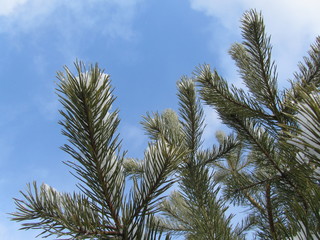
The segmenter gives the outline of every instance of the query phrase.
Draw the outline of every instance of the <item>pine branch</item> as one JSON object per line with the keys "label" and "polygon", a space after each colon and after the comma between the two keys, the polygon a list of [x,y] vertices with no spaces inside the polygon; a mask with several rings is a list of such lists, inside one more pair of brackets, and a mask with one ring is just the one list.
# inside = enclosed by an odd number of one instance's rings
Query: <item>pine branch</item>
{"label": "pine branch", "polygon": [[100,236],[105,236],[120,235],[116,228],[106,223],[100,224],[105,221],[104,217],[99,212],[95,210],[95,204],[91,202],[83,195],[74,193],[73,195],[58,192],[54,189],[45,184],[41,185],[40,190],[34,181],[32,190],[30,183],[26,193],[21,192],[25,200],[14,199],[17,207],[17,212],[12,214],[14,221],[24,221],[22,229],[26,230],[31,229],[40,229],[44,230],[38,235],[43,235],[47,237],[51,235],[66,236],[70,235],[77,236],[85,236],[89,237]]}
{"label": "pine branch", "polygon": [[96,67],[91,67],[89,72],[85,73],[85,69],[82,63],[76,63],[76,68],[78,72],[78,76],[73,75],[68,68],[65,68],[66,76],[62,73],[57,74],[60,81],[58,89],[60,100],[65,110],[60,112],[65,120],[59,122],[64,128],[63,133],[74,147],[66,145],[62,148],[79,162],[68,162],[66,163],[74,169],[84,185],[80,185],[82,191],[90,198],[96,202],[101,206],[100,210],[112,218],[117,229],[121,232],[121,221],[119,215],[124,185],[124,179],[121,172],[121,157],[117,156],[119,149],[118,137],[114,136],[119,122],[117,111],[110,113],[111,106],[114,100],[112,93],[108,76],[102,73],[96,64]]}
{"label": "pine branch", "polygon": [[257,200],[246,191],[244,191],[246,190],[242,191],[245,197],[252,205],[253,206],[262,214],[265,214],[265,210],[262,205],[257,202]]}
{"label": "pine branch", "polygon": [[[241,119],[238,115],[234,114],[230,120],[230,125],[237,131],[239,136],[240,136],[244,143],[248,144],[248,146],[259,152],[260,152],[264,155],[266,159],[274,168],[281,176],[286,177],[284,171],[281,167],[281,165],[277,156],[277,150],[274,145],[275,140],[261,127],[260,127],[258,123],[252,119]],[[263,162],[259,161],[259,164],[263,164]],[[231,123],[231,119],[233,119],[232,121]]]}
{"label": "pine branch", "polygon": [[[231,50],[231,54],[240,69],[241,76],[242,76],[246,85],[255,98],[266,107],[269,108],[277,119],[279,119],[280,109],[278,109],[279,103],[279,99],[277,91],[277,76],[275,63],[271,59],[271,54],[272,48],[270,42],[270,37],[266,37],[265,28],[261,14],[260,15],[254,10],[250,10],[243,15],[242,22],[242,35],[245,41],[243,43],[243,51],[241,45],[237,45]],[[237,54],[240,50],[242,54]]]}
{"label": "pine branch", "polygon": [[[308,161],[312,162],[317,169],[320,165],[318,158],[318,154],[320,153],[320,143],[319,139],[320,135],[320,129],[319,125],[320,119],[320,99],[318,94],[318,90],[314,87],[312,92],[310,94],[309,90],[301,87],[296,87],[296,91],[299,91],[299,95],[301,99],[298,104],[290,105],[291,108],[299,114],[294,115],[290,115],[298,124],[299,128],[294,126],[284,127],[286,131],[286,135],[284,141],[285,145],[292,145],[296,148],[307,157],[308,157]],[[306,163],[305,161],[302,161],[302,165]]]}
{"label": "pine branch", "polygon": [[[219,152],[214,152],[200,153],[201,139],[204,128],[203,110],[197,97],[195,89],[194,82],[185,77],[178,83],[179,111],[181,118],[182,131],[184,136],[186,146],[190,153],[184,163],[180,171],[181,179],[180,187],[183,200],[179,201],[171,201],[171,205],[167,206],[167,214],[176,221],[180,222],[184,229],[188,230],[186,234],[188,239],[230,239],[234,237],[232,233],[229,224],[230,219],[224,216],[226,209],[221,201],[217,197],[218,188],[216,189],[209,174],[209,169],[206,165],[206,161],[210,161],[209,157],[216,157],[221,156],[231,149],[233,142],[227,143],[220,147]],[[180,209],[174,214],[174,209]]]}
{"label": "pine branch", "polygon": [[141,123],[147,134],[152,140],[156,141],[160,139],[164,139],[168,144],[173,145],[178,145],[182,142],[181,127],[177,115],[174,111],[170,109],[166,109],[162,114],[156,113],[151,114],[147,113],[147,116],[142,117],[144,119]]}
{"label": "pine branch", "polygon": [[175,191],[170,194],[168,199],[164,199],[161,203],[161,209],[162,215],[166,217],[167,218],[160,218],[161,223],[160,224],[161,228],[174,234],[185,234],[185,232],[190,231],[190,227],[189,226],[190,222],[189,220],[191,216],[190,213],[190,208],[188,208],[187,204],[181,193]]}
{"label": "pine branch", "polygon": [[142,175],[144,171],[143,166],[143,161],[141,160],[130,158],[126,158],[123,163],[124,172],[125,176],[136,177],[140,178]]}
{"label": "pine branch", "polygon": [[185,137],[186,145],[191,152],[190,161],[194,162],[196,158],[196,153],[202,143],[201,140],[204,128],[204,113],[200,103],[199,99],[197,99],[194,82],[184,77],[178,84],[178,90],[179,106],[180,106],[179,110],[179,114],[182,119],[181,123],[183,132]]}
{"label": "pine branch", "polygon": [[229,154],[240,144],[239,140],[234,137],[235,136],[231,134],[231,135],[222,138],[218,147],[215,146],[214,145],[212,149],[204,151],[199,151],[198,156],[199,159],[202,159],[203,164],[216,164],[216,161],[220,159],[225,158]]}
{"label": "pine branch", "polygon": [[[304,63],[300,62],[298,66],[299,66],[300,73],[295,73],[296,84],[293,85],[293,90],[295,90],[295,86],[299,86],[307,90],[310,85],[314,85],[319,88],[320,84],[320,37],[317,37],[315,43],[311,45],[311,48],[308,53],[308,57],[304,57]],[[297,100],[297,95],[296,98]]]}
{"label": "pine branch", "polygon": [[156,213],[159,207],[157,203],[164,196],[160,196],[174,183],[174,180],[169,178],[184,158],[186,153],[183,147],[169,145],[164,139],[156,141],[154,144],[150,144],[148,150],[145,154],[144,167],[143,166],[144,171],[141,177],[140,185],[136,181],[134,184],[134,190],[132,194],[133,203],[129,203],[128,209],[130,209],[127,218],[124,222],[133,223],[129,231],[129,235],[133,233],[133,229],[143,223],[145,216]]}
{"label": "pine branch", "polygon": [[199,85],[200,89],[199,91],[202,98],[207,105],[211,106],[217,110],[222,121],[227,124],[229,116],[236,112],[240,115],[252,118],[256,118],[266,123],[267,124],[273,122],[274,116],[269,114],[265,112],[264,108],[260,106],[258,102],[254,100],[251,96],[245,93],[242,89],[238,89],[232,85],[230,90],[227,83],[224,79],[220,77],[216,71],[212,73],[210,69],[209,65],[204,65],[196,70],[196,80]]}

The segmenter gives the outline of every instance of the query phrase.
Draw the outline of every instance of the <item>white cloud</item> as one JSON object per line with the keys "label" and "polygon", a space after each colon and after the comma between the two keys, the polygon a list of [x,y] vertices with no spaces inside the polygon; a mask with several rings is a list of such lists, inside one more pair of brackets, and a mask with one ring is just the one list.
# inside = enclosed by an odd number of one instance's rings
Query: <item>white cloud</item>
{"label": "white cloud", "polygon": [[[292,73],[297,69],[297,64],[306,53],[310,45],[320,33],[320,16],[317,10],[320,8],[320,2],[317,0],[295,1],[285,0],[280,1],[276,0],[231,0],[227,1],[211,0],[190,0],[190,4],[192,9],[203,12],[208,16],[212,17],[214,21],[218,20],[224,27],[226,31],[217,33],[213,28],[213,35],[212,39],[216,48],[217,42],[224,38],[226,39],[217,46],[224,50],[220,55],[221,59],[225,60],[230,42],[230,38],[236,39],[236,34],[239,34],[239,21],[244,11],[254,8],[263,13],[267,32],[272,35],[272,43],[274,47],[274,58],[278,64],[279,74],[279,79],[283,82],[292,77]],[[219,40],[215,35],[219,34]]]}
{"label": "white cloud", "polygon": [[232,1],[207,0],[190,0],[191,8],[195,10],[204,12],[206,15],[215,17],[216,18],[220,21],[227,27],[232,28],[237,22],[238,17],[240,16],[243,11],[243,7],[241,3],[241,1]]}
{"label": "white cloud", "polygon": [[54,27],[59,30],[62,35],[67,39],[87,29],[98,29],[101,34],[105,34],[109,36],[116,37],[130,38],[132,35],[131,25],[133,16],[138,5],[142,0],[122,0],[118,1],[112,0],[93,0],[89,1],[67,0],[69,1],[61,0],[0,0],[1,9],[0,12],[0,32],[13,34],[26,33],[39,33],[39,29],[45,29],[49,27]]}
{"label": "white cloud", "polygon": [[24,3],[28,1],[29,0],[0,0],[0,7],[1,5],[0,12],[0,16],[7,16],[13,13],[15,9],[24,4]]}

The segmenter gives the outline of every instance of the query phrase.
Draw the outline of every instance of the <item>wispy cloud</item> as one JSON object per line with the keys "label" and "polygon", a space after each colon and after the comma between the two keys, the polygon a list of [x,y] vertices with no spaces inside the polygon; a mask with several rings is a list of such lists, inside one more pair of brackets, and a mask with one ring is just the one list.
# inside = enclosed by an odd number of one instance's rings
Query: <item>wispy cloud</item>
{"label": "wispy cloud", "polygon": [[116,37],[130,38],[132,31],[131,27],[134,14],[137,7],[142,0],[101,0],[83,1],[71,0],[67,1],[61,0],[0,0],[1,9],[0,12],[0,23],[1,29],[0,31],[13,34],[18,34],[22,32],[33,32],[41,28],[54,27],[67,36],[74,34],[81,30],[94,28],[99,30],[101,34],[105,34],[109,36]]}
{"label": "wispy cloud", "polygon": [[22,5],[29,0],[1,0],[0,3],[1,6],[0,11],[0,16],[6,16],[10,15],[14,12],[16,8]]}

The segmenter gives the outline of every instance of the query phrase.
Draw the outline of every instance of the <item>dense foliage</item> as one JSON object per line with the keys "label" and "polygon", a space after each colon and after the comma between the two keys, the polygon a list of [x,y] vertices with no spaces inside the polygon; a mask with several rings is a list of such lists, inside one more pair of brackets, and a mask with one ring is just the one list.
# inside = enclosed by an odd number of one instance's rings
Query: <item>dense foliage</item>
{"label": "dense foliage", "polygon": [[[301,63],[290,88],[279,92],[276,66],[271,56],[272,48],[261,15],[253,10],[245,13],[242,20],[242,30],[243,42],[234,44],[230,50],[246,89],[240,89],[230,85],[214,70],[208,65],[203,65],[196,70],[193,78],[184,77],[177,83],[179,104],[179,111],[167,110],[162,113],[150,113],[143,118],[142,125],[150,140],[143,159],[127,158],[122,150],[117,129],[119,123],[118,110],[111,110],[114,99],[109,77],[95,65],[86,70],[82,63],[76,63],[76,75],[67,68],[58,74],[59,82],[57,91],[63,107],[61,125],[69,143],[61,148],[75,159],[67,163],[79,181],[78,187],[80,191],[71,194],[61,193],[47,185],[30,184],[27,191],[22,193],[24,199],[15,199],[17,210],[12,216],[14,221],[22,222],[22,229],[42,229],[42,236],[66,236],[73,239],[169,239],[179,234],[188,239],[214,239],[218,240],[245,239],[248,232],[258,239],[320,239],[320,190],[319,186],[320,120],[320,99],[319,95],[320,73],[320,38],[312,45],[308,55]],[[217,133],[218,146],[203,150],[204,113],[196,88],[202,100],[217,111],[222,122],[234,131],[227,137],[222,132]],[[236,226],[231,224],[232,216],[225,215],[229,204],[246,207],[248,216]]]}

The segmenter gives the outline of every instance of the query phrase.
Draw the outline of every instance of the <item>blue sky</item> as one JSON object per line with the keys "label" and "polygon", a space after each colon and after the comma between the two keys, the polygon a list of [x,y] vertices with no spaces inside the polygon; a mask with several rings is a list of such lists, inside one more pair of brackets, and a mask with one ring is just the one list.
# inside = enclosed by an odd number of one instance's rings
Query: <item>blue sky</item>
{"label": "blue sky", "polygon": [[[61,162],[70,158],[58,148],[67,141],[60,133],[61,128],[57,123],[60,118],[58,111],[60,106],[54,92],[57,72],[65,65],[72,67],[73,61],[78,58],[88,64],[97,62],[111,77],[117,99],[115,104],[120,110],[121,123],[120,132],[123,141],[123,148],[129,150],[128,156],[141,157],[147,141],[139,124],[142,115],[149,111],[161,111],[167,108],[177,109],[176,82],[183,75],[191,75],[196,66],[203,63],[208,63],[215,67],[230,83],[241,85],[235,67],[227,52],[230,44],[240,40],[239,19],[244,11],[251,8],[262,10],[267,28],[267,32],[271,34],[274,47],[274,57],[278,64],[280,86],[288,85],[286,80],[293,78],[293,74],[311,44],[320,33],[320,16],[318,12],[320,4],[317,0],[294,1],[284,0],[231,0],[222,2],[218,0],[86,0],[0,0],[0,132],[0,239],[13,240],[23,239],[28,240],[34,239],[36,233],[32,231],[18,231],[19,225],[10,221],[6,213],[14,211],[12,197],[20,197],[19,190],[26,190],[26,184],[35,180],[39,183],[45,182],[61,191],[73,191],[76,181],[68,172],[68,168]],[[205,111],[207,115],[206,145],[212,143],[215,131],[223,128],[214,112],[206,107]]]}

